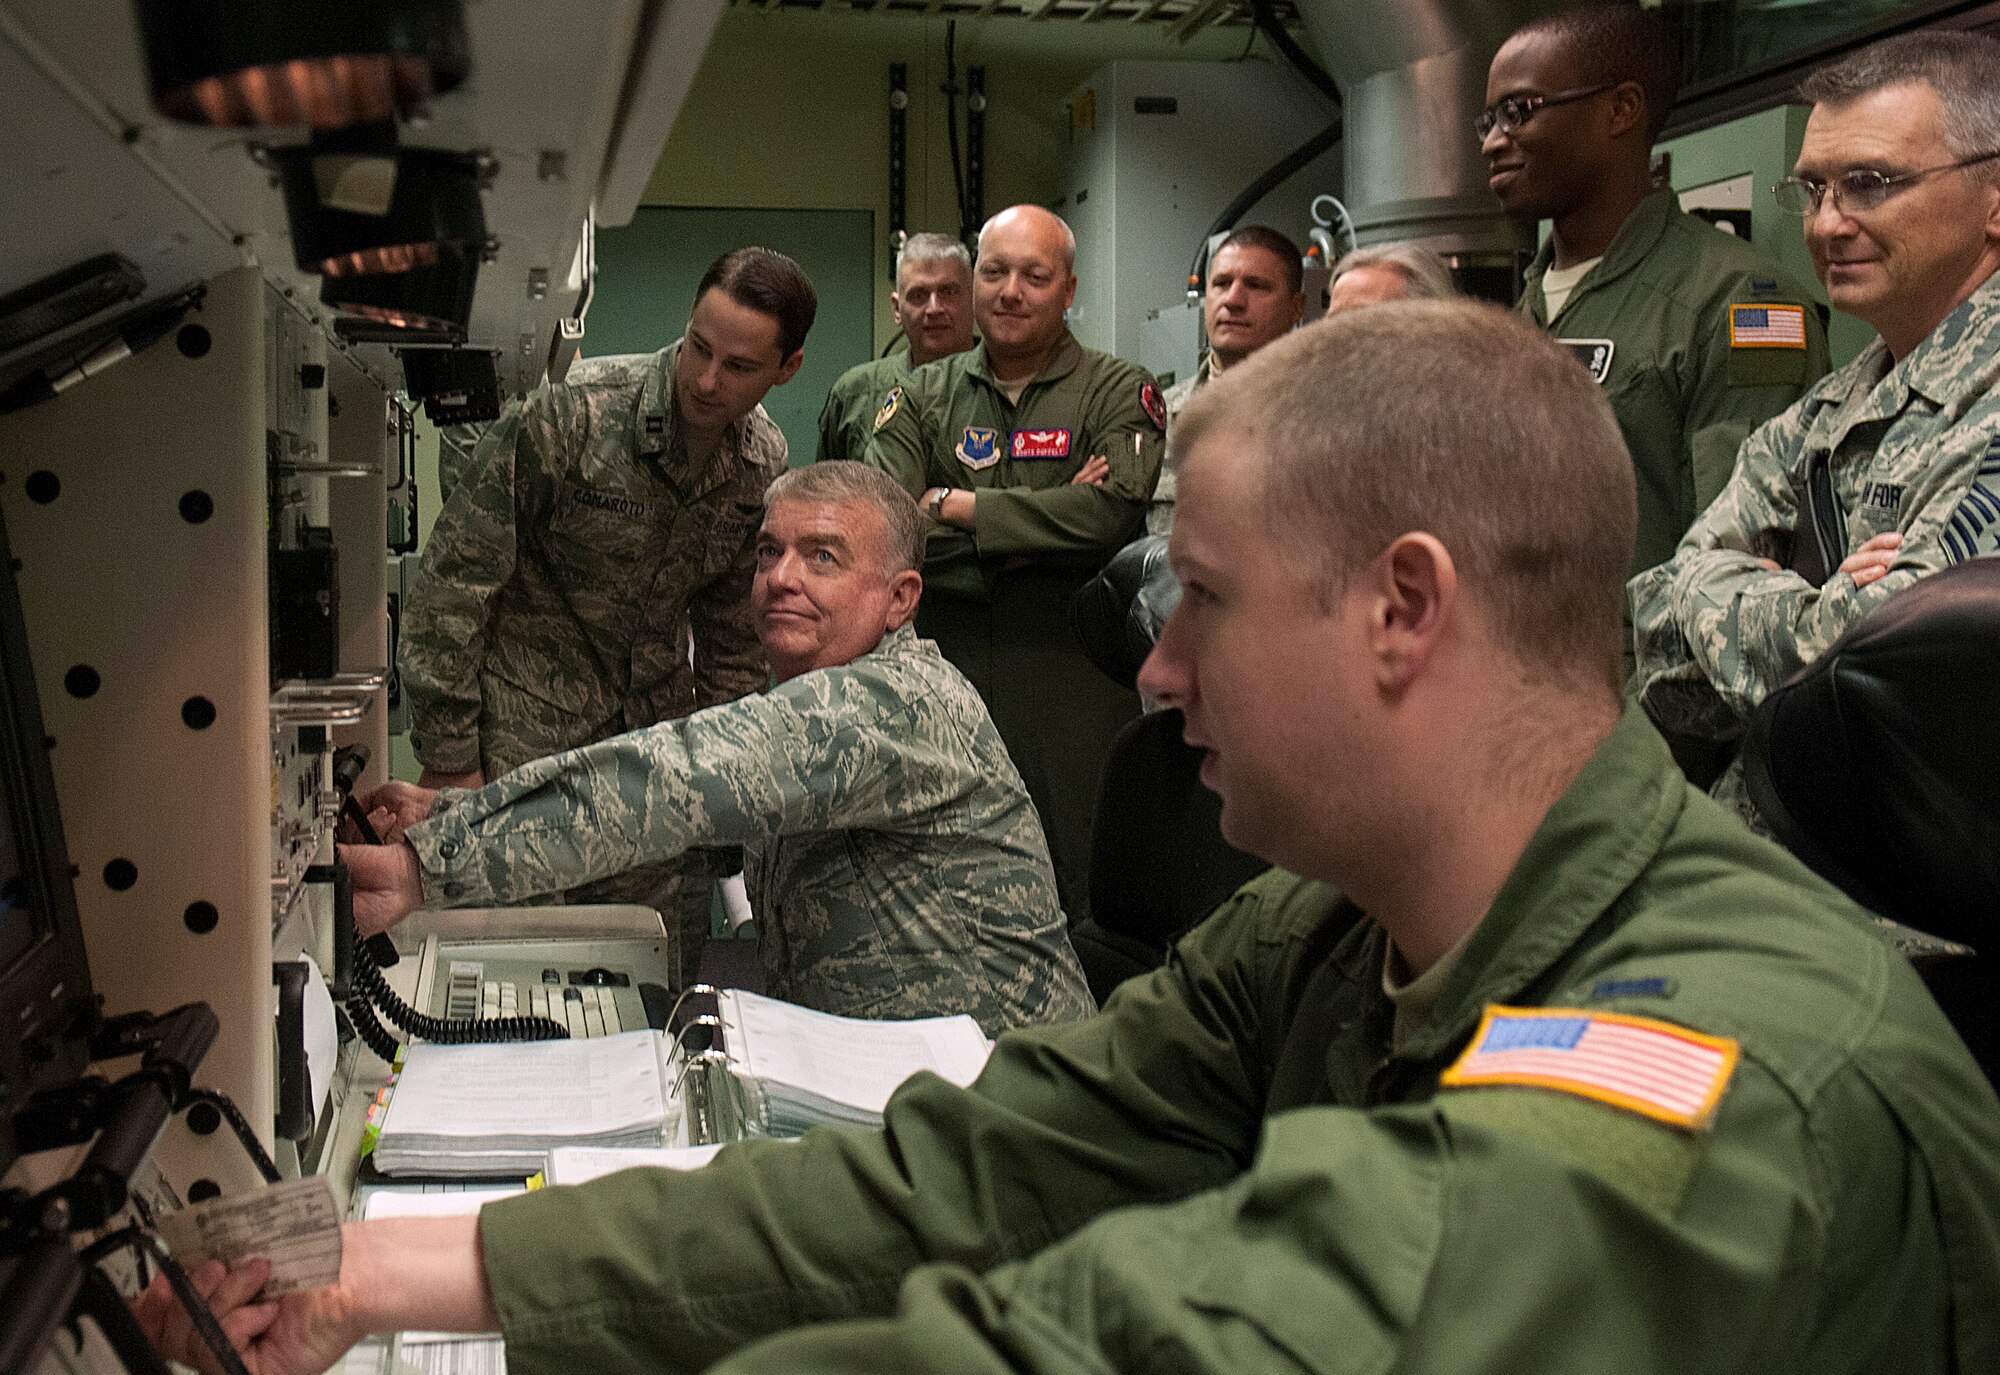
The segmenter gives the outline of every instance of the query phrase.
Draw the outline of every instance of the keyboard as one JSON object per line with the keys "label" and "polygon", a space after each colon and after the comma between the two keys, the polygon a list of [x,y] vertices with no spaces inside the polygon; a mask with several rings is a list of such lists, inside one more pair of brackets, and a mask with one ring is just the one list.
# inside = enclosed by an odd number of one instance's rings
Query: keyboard
{"label": "keyboard", "polygon": [[[446,1017],[457,1018],[545,1017],[566,1025],[573,1037],[612,1035],[628,1029],[616,994],[631,985],[630,976],[622,971],[603,968],[563,971],[554,966],[544,967],[535,983],[523,983],[487,977],[483,961],[451,960],[446,983]],[[643,1009],[634,1030],[646,1026]]]}
{"label": "keyboard", "polygon": [[[681,981],[672,948],[663,934],[641,936],[612,935],[594,939],[445,939],[427,935],[420,958],[413,1003],[436,1017],[483,1019],[542,1016],[566,1026],[573,1037],[598,1036],[664,1026]],[[593,909],[575,908],[563,913],[587,913]],[[658,915],[646,913],[656,929]]]}

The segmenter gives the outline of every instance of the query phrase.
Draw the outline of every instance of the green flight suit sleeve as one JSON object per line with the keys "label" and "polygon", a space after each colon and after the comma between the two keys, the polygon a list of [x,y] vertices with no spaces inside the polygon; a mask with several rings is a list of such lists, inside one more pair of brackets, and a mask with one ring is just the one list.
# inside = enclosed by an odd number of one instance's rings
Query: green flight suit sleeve
{"label": "green flight suit sleeve", "polygon": [[461,794],[407,833],[425,871],[426,894],[451,906],[517,902],[676,857],[689,849],[753,844],[782,834],[882,827],[954,800],[977,780],[948,763],[958,754],[911,727],[909,708],[869,670],[835,669],[801,676],[770,691],[527,764],[478,790]]}
{"label": "green flight suit sleeve", "polygon": [[[1516,1129],[1506,1107],[1550,1100],[1542,1090],[1488,1089],[1443,1093],[1431,1105],[1374,1110],[1308,1107],[1270,1119],[1253,1166],[1229,1185],[1170,1205],[1113,1212],[1029,1260],[981,1276],[962,1266],[919,1270],[904,1287],[897,1317],[794,1332],[748,1349],[718,1372],[860,1372],[1059,1375],[1140,1370],[1239,1375],[1273,1372],[1507,1375],[1518,1371],[1660,1375],[1783,1368],[1804,1348],[1824,1235],[1799,1181],[1816,1166],[1810,1132],[1778,1084],[1748,1066],[1731,1092],[1733,1122],[1699,1143],[1702,1196],[1677,1209],[1657,1209],[1608,1180],[1584,1152],[1567,1153]],[[1878,1101],[1850,1106],[1868,1117],[1886,1190],[1916,1190],[1881,1209],[1884,1224],[1936,1236],[1923,1162],[1901,1151],[1894,1122]]]}
{"label": "green flight suit sleeve", "polygon": [[864,452],[854,456],[887,473],[915,499],[931,486],[952,484],[933,475],[930,464],[930,407],[943,401],[933,397],[917,379],[923,375],[921,371],[904,384],[901,402],[884,422],[873,429]]}
{"label": "green flight suit sleeve", "polygon": [[[1829,369],[1830,357],[1824,326],[1813,301],[1758,292],[1746,280],[1702,326],[1706,346],[1692,355],[1697,375],[1688,380],[1685,427],[1694,486],[1694,511],[1704,512],[1727,485],[1735,469],[1741,447],[1753,431],[1797,402]],[[1806,350],[1731,347],[1729,306],[1754,303],[1796,304],[1804,311]]]}
{"label": "green flight suit sleeve", "polygon": [[801,1323],[888,1314],[906,1273],[929,1261],[983,1270],[1034,1254],[1110,1209],[1175,1199],[1220,1186],[1249,1164],[1259,1128],[1256,1005],[1293,1002],[1306,961],[1266,962],[1252,976],[1227,947],[1255,937],[1224,925],[1250,898],[1222,908],[1210,939],[1183,941],[1162,971],[1122,987],[1104,1016],[1005,1034],[970,1092],[919,1075],[894,1095],[881,1132],[822,1129],[797,1142],[732,1146],[701,1172],[631,1171],[572,1189],[543,1190],[485,1210],[480,1234],[514,1372],[698,1370],[749,1341]]}
{"label": "green flight suit sleeve", "polygon": [[405,609],[399,637],[398,667],[410,709],[412,745],[425,767],[447,773],[461,773],[482,767],[479,732],[482,698],[479,679],[491,610],[497,596],[514,574],[521,531],[535,528],[551,505],[540,453],[562,433],[546,424],[547,391],[522,409],[511,409],[480,439],[472,462],[441,509],[424,549]]}
{"label": "green flight suit sleeve", "polygon": [[840,431],[844,413],[838,387],[830,390],[819,417],[818,426],[818,442],[815,461],[820,462],[857,457],[846,452]]}
{"label": "green flight suit sleeve", "polygon": [[1110,369],[1093,384],[1078,431],[1093,436],[1086,456],[1107,457],[1111,470],[1102,486],[1070,484],[1044,488],[977,488],[973,535],[979,554],[989,557],[1108,553],[1122,547],[1141,532],[1164,456],[1164,430],[1148,414],[1141,400],[1141,389],[1154,386],[1147,374],[1130,366]]}

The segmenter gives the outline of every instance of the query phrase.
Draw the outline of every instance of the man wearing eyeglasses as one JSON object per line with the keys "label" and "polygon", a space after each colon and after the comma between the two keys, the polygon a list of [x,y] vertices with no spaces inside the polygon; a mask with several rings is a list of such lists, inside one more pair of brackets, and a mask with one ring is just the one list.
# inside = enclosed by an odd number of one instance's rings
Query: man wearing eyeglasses
{"label": "man wearing eyeglasses", "polygon": [[1823,324],[1807,286],[1785,275],[1770,256],[1682,211],[1672,190],[1653,187],[1650,156],[1677,87],[1677,63],[1659,21],[1633,4],[1602,4],[1550,15],[1517,31],[1490,65],[1486,108],[1477,124],[1494,194],[1514,219],[1550,222],[1551,233],[1529,270],[1520,308],[1566,343],[1602,386],[1632,454],[1640,501],[1634,573],[1668,559],[1682,535],[1727,483],[1740,445],[1754,428],[1791,405],[1829,366]]}
{"label": "man wearing eyeglasses", "polygon": [[[1880,338],[1745,445],[1732,481],[1667,562],[1631,583],[1640,701],[1666,732],[1734,745],[1750,712],[1770,690],[1817,656],[1852,622],[1918,578],[1969,558],[2000,554],[2000,288],[1992,280],[2000,261],[2000,42],[1966,33],[1925,32],[1891,38],[1812,75],[1800,90],[1813,105],[1794,175],[1776,189],[1781,203],[1802,214],[1812,259],[1834,305],[1874,326]],[[1716,785],[1717,796],[1752,816],[1736,765]]]}

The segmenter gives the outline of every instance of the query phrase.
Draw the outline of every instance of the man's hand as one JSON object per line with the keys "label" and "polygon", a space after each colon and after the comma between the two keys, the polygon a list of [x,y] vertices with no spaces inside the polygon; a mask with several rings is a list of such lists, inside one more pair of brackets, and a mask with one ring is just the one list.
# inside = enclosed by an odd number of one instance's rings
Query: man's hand
{"label": "man's hand", "polygon": [[337,845],[337,857],[348,866],[353,885],[354,914],[358,933],[364,938],[386,931],[423,903],[421,868],[414,850],[405,840],[386,845]]}
{"label": "man's hand", "polygon": [[[366,1333],[347,1317],[343,1291],[337,1286],[312,1290],[261,1303],[251,1302],[269,1277],[270,1263],[258,1259],[230,1272],[218,1261],[208,1261],[190,1275],[252,1375],[315,1375],[329,1368]],[[140,1328],[161,1354],[214,1375],[219,1375],[221,1365],[196,1332],[191,1319],[162,1276],[157,1275],[132,1307]]]}
{"label": "man's hand", "polygon": [[418,787],[435,790],[450,787],[471,789],[482,787],[487,781],[479,768],[460,774],[450,774],[427,768],[421,771]]}
{"label": "man's hand", "polygon": [[434,807],[439,793],[434,789],[399,781],[392,781],[355,800],[377,833],[380,842],[388,844],[401,840],[405,828],[427,819]]}
{"label": "man's hand", "polygon": [[1089,485],[1102,487],[1110,472],[1110,464],[1108,458],[1102,455],[1091,456],[1070,480],[1070,485]]}
{"label": "man's hand", "polygon": [[1868,586],[1886,576],[1901,549],[1902,535],[1898,532],[1888,532],[1870,538],[1839,565],[1837,572],[1851,576],[1857,588]]}

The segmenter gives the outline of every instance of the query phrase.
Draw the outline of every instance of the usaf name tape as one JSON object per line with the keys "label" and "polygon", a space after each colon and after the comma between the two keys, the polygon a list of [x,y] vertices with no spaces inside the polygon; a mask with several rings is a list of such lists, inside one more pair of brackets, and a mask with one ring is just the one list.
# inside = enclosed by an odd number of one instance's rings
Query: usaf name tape
{"label": "usaf name tape", "polygon": [[1570,1009],[1524,1009],[1490,1005],[1464,1054],[1441,1076],[1441,1084],[1454,1088],[1505,1085],[1545,1088],[1592,1099],[1680,1127],[1699,1129],[1709,1126],[1741,1054],[1737,1041],[1700,1034],[1666,1022],[1631,1015]]}
{"label": "usaf name tape", "polygon": [[340,1273],[342,1242],[339,1214],[326,1178],[311,1176],[191,1205],[161,1219],[157,1229],[177,1261],[189,1269],[214,1258],[233,1268],[257,1258],[268,1259],[272,1268],[261,1297],[272,1298],[336,1283]]}

